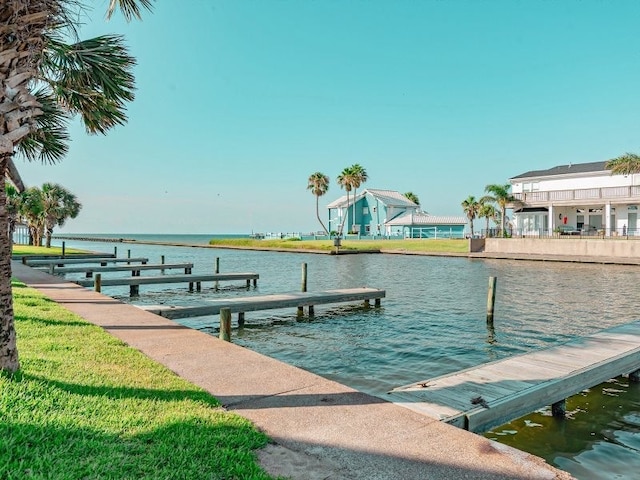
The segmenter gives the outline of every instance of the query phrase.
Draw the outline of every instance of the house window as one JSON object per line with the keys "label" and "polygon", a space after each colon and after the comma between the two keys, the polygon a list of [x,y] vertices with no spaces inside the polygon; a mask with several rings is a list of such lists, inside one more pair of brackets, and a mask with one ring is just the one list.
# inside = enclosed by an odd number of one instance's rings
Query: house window
{"label": "house window", "polygon": [[531,184],[532,183],[523,183],[523,192],[530,192],[532,187]]}
{"label": "house window", "polygon": [[363,207],[362,211],[363,215],[368,215],[369,212],[369,208],[367,207]]}
{"label": "house window", "polygon": [[532,191],[539,191],[540,187],[539,182],[533,182],[531,185]]}

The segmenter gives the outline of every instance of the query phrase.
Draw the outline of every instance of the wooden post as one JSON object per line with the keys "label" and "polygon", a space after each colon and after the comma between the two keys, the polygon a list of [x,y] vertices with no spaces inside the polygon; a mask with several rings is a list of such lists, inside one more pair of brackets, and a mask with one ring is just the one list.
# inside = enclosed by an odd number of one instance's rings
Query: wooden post
{"label": "wooden post", "polygon": [[220,313],[220,328],[219,339],[230,342],[231,340],[231,312],[229,308],[221,308]]}
{"label": "wooden post", "polygon": [[564,418],[566,413],[566,400],[562,400],[552,404],[552,415],[556,418]]}
{"label": "wooden post", "polygon": [[375,307],[380,307],[381,305],[381,300],[380,298],[376,298],[374,303]]}
{"label": "wooden post", "polygon": [[188,288],[189,292],[193,292],[193,282],[189,282],[189,284]]}
{"label": "wooden post", "polygon": [[65,241],[63,241],[62,244],[62,258],[65,258],[65,252],[66,248]]}
{"label": "wooden post", "polygon": [[197,282],[196,283],[196,290],[197,292],[201,292],[201,283],[203,283],[199,281]]}
{"label": "wooden post", "polygon": [[629,376],[629,381],[632,383],[640,383],[640,370],[636,370],[636,371],[630,373]]}
{"label": "wooden post", "polygon": [[496,277],[491,276],[489,279],[489,284],[487,300],[487,323],[493,324],[494,314],[495,295],[496,285]]}
{"label": "wooden post", "polygon": [[[165,257],[163,254],[161,257],[161,264],[164,265],[165,263]],[[161,274],[163,274],[165,273],[165,269],[161,269]],[[185,273],[189,273],[186,270],[185,268]]]}
{"label": "wooden post", "polygon": [[98,273],[95,275],[94,286],[94,290],[97,292],[101,292],[101,275],[102,274]]}
{"label": "wooden post", "polygon": [[135,296],[139,295],[139,285],[130,285],[130,296]]}
{"label": "wooden post", "polygon": [[245,312],[238,312],[238,326],[240,327],[244,327],[245,321]]}
{"label": "wooden post", "polygon": [[314,305],[309,305],[308,310],[308,314],[310,317],[314,316]]}
{"label": "wooden post", "polygon": [[50,264],[49,269],[49,274],[52,275],[54,274],[54,268],[55,268],[54,264]]}
{"label": "wooden post", "polygon": [[117,246],[114,246],[114,257],[117,257]]}
{"label": "wooden post", "polygon": [[302,268],[301,291],[303,292],[307,292],[307,263],[302,263]]}
{"label": "wooden post", "polygon": [[[219,274],[220,270],[220,258],[218,257],[216,257],[215,262],[215,274]],[[214,286],[215,290],[218,290],[219,288],[219,283],[220,282],[216,281]]]}

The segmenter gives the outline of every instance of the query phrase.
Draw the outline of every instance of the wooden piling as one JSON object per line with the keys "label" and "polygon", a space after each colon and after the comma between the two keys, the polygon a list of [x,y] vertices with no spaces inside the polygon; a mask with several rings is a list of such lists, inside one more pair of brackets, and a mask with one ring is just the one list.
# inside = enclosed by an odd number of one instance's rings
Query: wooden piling
{"label": "wooden piling", "polygon": [[244,327],[245,321],[245,312],[238,312],[238,326],[240,327]]}
{"label": "wooden piling", "polygon": [[220,328],[219,339],[230,342],[231,340],[231,312],[229,308],[222,308],[220,311]]}
{"label": "wooden piling", "polygon": [[632,383],[640,383],[640,370],[636,370],[636,371],[630,373],[629,376],[629,381]]}
{"label": "wooden piling", "polygon": [[65,241],[63,241],[62,244],[62,254],[61,252],[62,258],[65,258],[65,254],[66,248]]}
{"label": "wooden piling", "polygon": [[487,301],[487,323],[493,324],[494,314],[495,295],[496,285],[496,277],[490,276],[489,279],[489,283]]}
{"label": "wooden piling", "polygon": [[114,246],[114,257],[117,257],[117,246]]}
{"label": "wooden piling", "polygon": [[101,292],[101,275],[102,274],[98,273],[95,275],[94,286],[94,290],[97,292]]}
{"label": "wooden piling", "polygon": [[302,268],[301,291],[303,292],[307,292],[307,263],[302,263]]}
{"label": "wooden piling", "polygon": [[[220,273],[220,258],[218,257],[216,257],[215,262],[215,272],[213,273],[217,274]],[[219,288],[219,283],[217,280],[214,285],[215,290],[218,290]]]}
{"label": "wooden piling", "polygon": [[556,402],[552,404],[552,413],[553,417],[558,418],[564,418],[566,414],[566,400],[563,399],[563,400]]}
{"label": "wooden piling", "polygon": [[136,285],[130,285],[130,296],[135,296],[139,295],[139,285],[135,284]]}
{"label": "wooden piling", "polygon": [[[161,264],[164,265],[165,263],[165,257],[163,254],[161,257]],[[161,274],[164,274],[166,270],[162,269],[160,270]],[[185,274],[188,273],[186,268],[185,270]]]}

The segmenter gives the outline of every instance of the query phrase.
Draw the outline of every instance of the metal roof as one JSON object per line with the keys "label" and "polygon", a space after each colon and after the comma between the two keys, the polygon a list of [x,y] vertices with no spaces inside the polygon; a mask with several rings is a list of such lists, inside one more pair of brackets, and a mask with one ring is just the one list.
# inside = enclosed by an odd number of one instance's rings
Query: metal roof
{"label": "metal roof", "polygon": [[560,165],[546,170],[537,170],[524,173],[511,178],[511,180],[560,175],[566,175],[580,173],[601,172],[608,171],[605,167],[606,161],[602,161],[598,162],[594,162],[577,164]]}
{"label": "metal roof", "polygon": [[[356,200],[360,199],[367,194],[371,195],[382,203],[387,206],[418,207],[418,205],[408,199],[402,194],[396,191],[391,190],[371,189],[366,189],[357,194]],[[347,196],[345,195],[330,203],[326,208],[341,208],[347,205]],[[351,195],[349,197],[349,205],[351,206],[354,201]]]}
{"label": "metal roof", "polygon": [[420,212],[411,212],[397,217],[385,223],[385,225],[467,225],[467,218],[463,216],[436,216]]}

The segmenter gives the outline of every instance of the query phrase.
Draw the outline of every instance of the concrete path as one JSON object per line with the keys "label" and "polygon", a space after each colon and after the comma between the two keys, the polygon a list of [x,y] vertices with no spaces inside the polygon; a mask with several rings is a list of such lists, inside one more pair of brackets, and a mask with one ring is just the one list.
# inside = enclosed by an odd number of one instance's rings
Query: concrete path
{"label": "concrete path", "polygon": [[269,473],[295,479],[315,480],[360,479],[372,480],[445,479],[571,479],[571,475],[551,467],[539,458],[423,416],[408,409],[362,393],[340,384],[168,320],[14,261],[12,265],[14,276],[88,321],[102,327],[111,334],[215,396],[226,408],[249,419],[276,442],[259,452],[261,464]]}

